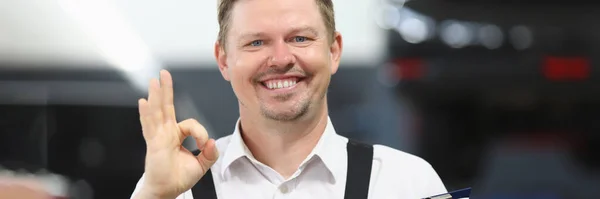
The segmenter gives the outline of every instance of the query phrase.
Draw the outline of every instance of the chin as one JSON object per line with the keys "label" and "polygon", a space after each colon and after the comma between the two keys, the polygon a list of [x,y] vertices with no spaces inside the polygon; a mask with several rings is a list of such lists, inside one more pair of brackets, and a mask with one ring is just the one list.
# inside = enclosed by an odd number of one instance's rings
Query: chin
{"label": "chin", "polygon": [[267,119],[275,121],[286,122],[296,121],[300,119],[303,116],[299,114],[263,114]]}
{"label": "chin", "polygon": [[293,106],[265,107],[263,106],[261,109],[262,115],[266,118],[277,121],[295,121],[301,118],[307,114],[309,106],[307,102],[306,104],[305,104],[301,106]]}

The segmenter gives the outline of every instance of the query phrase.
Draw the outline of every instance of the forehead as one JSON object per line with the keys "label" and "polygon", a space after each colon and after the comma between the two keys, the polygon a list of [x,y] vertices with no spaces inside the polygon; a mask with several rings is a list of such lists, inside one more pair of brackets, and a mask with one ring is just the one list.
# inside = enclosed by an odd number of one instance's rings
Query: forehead
{"label": "forehead", "polygon": [[320,31],[325,31],[325,26],[319,8],[316,3],[316,0],[240,0],[233,8],[231,12],[230,31],[233,35],[242,34],[249,32],[259,32],[282,31],[289,29],[300,27],[310,27]]}

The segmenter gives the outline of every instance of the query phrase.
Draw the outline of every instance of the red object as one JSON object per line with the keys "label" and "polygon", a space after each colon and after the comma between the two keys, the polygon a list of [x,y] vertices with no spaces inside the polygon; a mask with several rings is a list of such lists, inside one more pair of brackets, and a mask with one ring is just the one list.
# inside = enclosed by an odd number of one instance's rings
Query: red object
{"label": "red object", "polygon": [[584,80],[588,78],[590,74],[590,67],[589,60],[585,58],[581,57],[549,57],[544,57],[543,64],[543,70],[544,76],[548,79],[555,81],[565,81]]}
{"label": "red object", "polygon": [[401,80],[414,80],[422,78],[424,74],[425,70],[424,61],[420,58],[399,58],[401,59],[397,59],[394,61],[395,65],[399,68],[396,71],[396,76]]}
{"label": "red object", "polygon": [[582,140],[581,134],[577,132],[545,132],[521,132],[516,135],[510,137],[509,140],[513,147],[512,147],[515,151],[532,150],[544,151],[545,150],[568,149],[577,149],[583,145]]}

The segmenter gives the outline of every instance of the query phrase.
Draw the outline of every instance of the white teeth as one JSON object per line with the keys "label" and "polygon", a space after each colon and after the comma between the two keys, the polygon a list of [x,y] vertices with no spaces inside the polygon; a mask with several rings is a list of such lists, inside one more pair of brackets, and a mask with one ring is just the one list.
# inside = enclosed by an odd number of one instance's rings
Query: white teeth
{"label": "white teeth", "polygon": [[267,88],[272,89],[278,89],[291,87],[295,85],[297,83],[296,80],[272,80],[264,83]]}

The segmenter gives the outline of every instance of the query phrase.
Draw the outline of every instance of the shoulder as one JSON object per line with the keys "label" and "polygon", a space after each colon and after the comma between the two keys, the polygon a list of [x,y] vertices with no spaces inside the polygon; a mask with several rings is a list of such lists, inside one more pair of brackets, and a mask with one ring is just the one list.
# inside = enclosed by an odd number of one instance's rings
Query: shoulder
{"label": "shoulder", "polygon": [[377,181],[384,182],[394,181],[398,185],[404,187],[411,187],[411,190],[420,197],[425,197],[445,193],[446,189],[441,179],[431,164],[422,158],[418,156],[383,145],[374,145],[374,152],[373,163]]}
{"label": "shoulder", "polygon": [[374,160],[379,162],[384,165],[394,166],[398,168],[402,168],[412,170],[420,170],[424,168],[432,168],[431,164],[422,158],[418,156],[396,149],[383,145],[373,145],[374,151]]}

